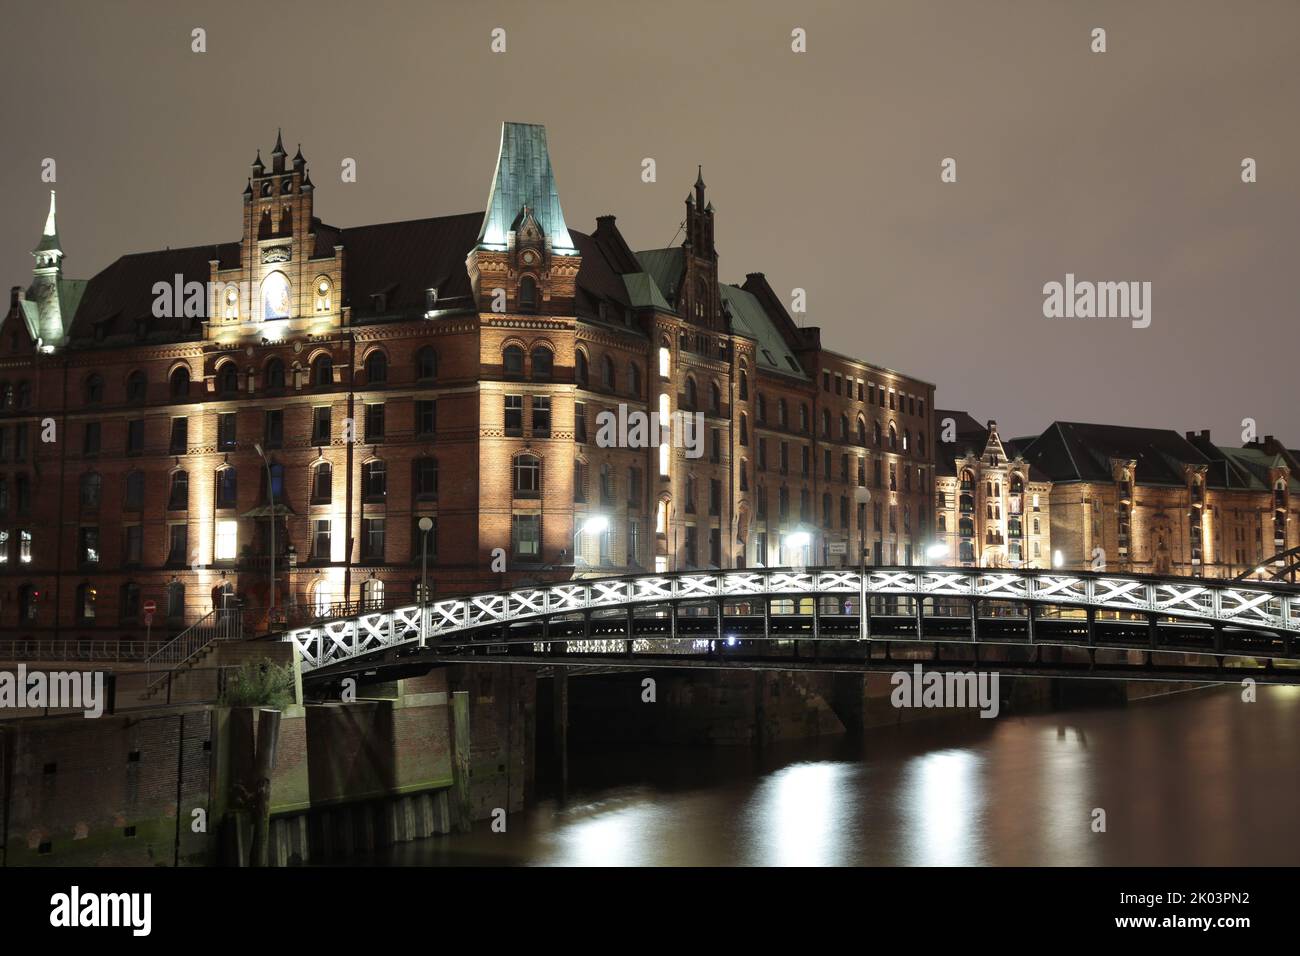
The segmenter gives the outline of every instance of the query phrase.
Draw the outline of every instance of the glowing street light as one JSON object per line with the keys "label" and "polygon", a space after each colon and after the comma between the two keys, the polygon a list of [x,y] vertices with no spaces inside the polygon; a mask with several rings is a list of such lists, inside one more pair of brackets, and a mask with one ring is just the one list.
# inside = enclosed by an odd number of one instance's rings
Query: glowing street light
{"label": "glowing street light", "polygon": [[609,519],[604,514],[595,514],[589,516],[586,520],[574,533],[573,550],[575,572],[577,567],[578,553],[578,538],[585,533],[599,534],[605,531],[609,525]]}
{"label": "glowing street light", "polygon": [[1053,558],[1053,566],[1056,568],[1061,568],[1065,564],[1063,552],[1058,549],[1054,551]]}

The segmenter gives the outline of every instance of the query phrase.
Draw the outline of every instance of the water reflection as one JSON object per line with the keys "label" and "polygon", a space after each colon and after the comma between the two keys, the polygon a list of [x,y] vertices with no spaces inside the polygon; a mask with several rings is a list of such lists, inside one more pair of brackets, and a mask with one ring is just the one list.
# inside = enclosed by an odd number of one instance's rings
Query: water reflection
{"label": "water reflection", "polygon": [[[509,819],[506,835],[479,824],[473,833],[406,844],[356,862],[569,865],[1095,865],[1294,865],[1300,862],[1300,829],[1294,809],[1300,799],[1300,691],[1260,687],[1258,703],[1242,703],[1238,688],[1228,687],[1110,710],[920,723],[871,732],[861,746],[832,738],[781,747],[757,755],[748,749],[683,749],[571,755],[573,799],[563,807],[547,801]],[[1092,831],[1095,808],[1106,810],[1106,833]]]}

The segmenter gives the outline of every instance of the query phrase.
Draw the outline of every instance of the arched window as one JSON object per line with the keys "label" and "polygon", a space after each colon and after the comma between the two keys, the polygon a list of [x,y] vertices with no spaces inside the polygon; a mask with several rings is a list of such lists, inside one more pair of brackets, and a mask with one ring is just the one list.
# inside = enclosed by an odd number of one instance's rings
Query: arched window
{"label": "arched window", "polygon": [[96,509],[100,506],[102,487],[102,476],[96,472],[89,472],[82,475],[80,483],[80,501],[82,509]]}
{"label": "arched window", "polygon": [[166,606],[167,618],[171,621],[180,621],[184,619],[185,601],[185,587],[180,581],[172,581],[166,587]]}
{"label": "arched window", "polygon": [[895,425],[892,422],[889,427],[889,447],[891,451],[897,451],[898,447],[898,437]]}
{"label": "arched window", "polygon": [[438,496],[438,459],[431,457],[424,457],[413,460],[413,485],[416,498],[422,500],[435,500]]}
{"label": "arched window", "polygon": [[267,276],[262,285],[263,320],[285,318],[290,317],[291,307],[291,294],[290,285],[283,273],[276,271]]}
{"label": "arched window", "polygon": [[434,381],[437,377],[437,354],[432,347],[426,346],[418,350],[416,357],[416,365],[417,377],[421,382]]}
{"label": "arched window", "polygon": [[19,618],[20,622],[36,621],[39,592],[30,584],[25,584],[20,587],[18,592],[19,600]]}
{"label": "arched window", "polygon": [[867,437],[865,421],[860,417],[857,420],[856,434],[857,432],[857,442],[861,447],[866,447],[867,443]]}
{"label": "arched window", "polygon": [[693,377],[688,377],[686,381],[685,396],[685,408],[693,410],[697,407],[697,390],[696,383]]}
{"label": "arched window", "polygon": [[119,616],[123,624],[132,624],[140,615],[140,601],[141,591],[139,586],[131,581],[122,585],[120,590],[119,609]]}
{"label": "arched window", "polygon": [[509,345],[503,351],[503,370],[506,377],[511,378],[522,378],[524,373],[524,351],[519,345]]}
{"label": "arched window", "polygon": [[128,375],[126,388],[127,394],[127,401],[131,403],[142,403],[146,400],[147,386],[147,380],[144,372],[140,370],[135,370]]}
{"label": "arched window", "polygon": [[926,453],[926,448],[925,433],[922,431],[917,434],[916,454],[923,457]]}
{"label": "arched window", "polygon": [[216,475],[216,498],[215,507],[220,508],[232,508],[236,506],[237,498],[237,471],[232,465],[219,469]]}
{"label": "arched window", "polygon": [[332,357],[327,354],[321,354],[312,361],[312,385],[319,387],[330,387],[333,383]]}
{"label": "arched window", "polygon": [[638,366],[634,363],[629,363],[628,370],[628,390],[629,394],[635,397],[639,397],[642,391],[641,378],[641,374]]}
{"label": "arched window", "polygon": [[800,404],[800,432],[805,434],[809,432],[809,412],[807,404]]}
{"label": "arched window", "polygon": [[282,390],[285,386],[285,365],[279,358],[271,358],[265,367],[265,387],[269,390]]}
{"label": "arched window", "polygon": [[12,411],[16,406],[16,392],[12,384],[6,382],[0,385],[0,406],[6,411]]}
{"label": "arched window", "polygon": [[822,437],[828,439],[831,437],[831,415],[829,410],[823,408],[821,418],[821,427]]}
{"label": "arched window", "polygon": [[125,482],[124,505],[124,510],[133,512],[143,509],[144,493],[144,472],[137,470],[133,470],[127,474]]}
{"label": "arched window", "polygon": [[787,401],[783,398],[778,399],[778,425],[782,428],[788,428],[789,422]]}
{"label": "arched window", "polygon": [[903,442],[902,447],[903,451],[908,451],[911,444],[911,435],[909,429],[904,429],[903,434]]}
{"label": "arched window", "polygon": [[84,395],[86,404],[98,404],[103,401],[104,387],[103,378],[97,373],[92,373],[85,381],[85,388]]}
{"label": "arched window", "polygon": [[741,369],[739,374],[738,391],[739,398],[742,402],[748,400],[748,377],[745,370]]}
{"label": "arched window", "polygon": [[1013,474],[1010,479],[1009,490],[1011,494],[1021,494],[1023,491],[1023,480],[1019,474]]}
{"label": "arched window", "polygon": [[17,390],[17,408],[24,409],[31,407],[31,384],[26,381],[19,383]]}
{"label": "arched window", "polygon": [[327,461],[322,460],[314,465],[311,472],[311,488],[310,499],[312,504],[329,504],[332,499],[332,465]]}
{"label": "arched window", "polygon": [[839,418],[839,437],[840,441],[847,441],[849,436],[849,428],[847,415],[841,414]]}
{"label": "arched window", "polygon": [[575,352],[575,381],[578,385],[583,386],[587,384],[589,376],[588,360],[585,352],[580,349]]}
{"label": "arched window", "polygon": [[716,382],[710,382],[710,410],[715,414],[721,414],[721,390]]}
{"label": "arched window", "polygon": [[327,617],[330,613],[332,602],[332,598],[328,583],[324,580],[318,580],[311,587],[309,591],[309,600],[312,612],[316,617],[321,618]]}
{"label": "arched window", "polygon": [[314,292],[314,309],[316,313],[326,313],[332,310],[332,286],[328,277],[320,276],[316,282]]}
{"label": "arched window", "polygon": [[362,585],[362,604],[364,609],[378,609],[383,607],[385,586],[382,580],[375,578],[367,578]]}
{"label": "arched window", "polygon": [[177,368],[171,373],[170,380],[170,393],[172,398],[187,398],[189,394],[191,377],[188,367],[182,366]]}
{"label": "arched window", "polygon": [[533,381],[547,382],[551,381],[553,374],[553,355],[550,349],[538,346],[533,349],[531,354],[532,376]]}
{"label": "arched window", "polygon": [[364,499],[371,502],[383,502],[386,498],[386,466],[383,460],[373,460],[362,465],[362,494]]}
{"label": "arched window", "polygon": [[167,508],[173,511],[188,510],[188,473],[183,470],[176,470],[171,476]]}
{"label": "arched window", "polygon": [[602,367],[602,385],[606,390],[613,391],[616,387],[616,374],[613,360],[608,355],[603,357],[601,365]]}
{"label": "arched window", "polygon": [[748,444],[748,426],[746,414],[741,413],[739,420],[739,444],[743,446]]}
{"label": "arched window", "polygon": [[534,455],[525,453],[515,456],[513,463],[513,473],[512,486],[515,497],[537,497],[540,493],[540,472],[541,466],[540,459]]}
{"label": "arched window", "polygon": [[386,383],[388,374],[388,360],[384,352],[376,349],[367,356],[365,363],[365,367],[367,378],[367,383],[371,385]]}
{"label": "arched window", "polygon": [[767,423],[767,405],[765,396],[760,393],[756,395],[756,406],[757,424],[764,427]]}
{"label": "arched window", "polygon": [[879,422],[873,422],[873,444],[877,447],[881,446],[882,438],[881,426]]}
{"label": "arched window", "polygon": [[538,304],[538,293],[536,280],[531,276],[524,275],[519,281],[519,308],[521,312],[531,312],[536,311]]}
{"label": "arched window", "polygon": [[238,369],[234,362],[226,362],[217,370],[217,390],[220,395],[228,396],[238,393]]}
{"label": "arched window", "polygon": [[77,599],[76,603],[78,620],[82,622],[90,622],[96,619],[97,589],[89,583],[83,583],[77,587]]}

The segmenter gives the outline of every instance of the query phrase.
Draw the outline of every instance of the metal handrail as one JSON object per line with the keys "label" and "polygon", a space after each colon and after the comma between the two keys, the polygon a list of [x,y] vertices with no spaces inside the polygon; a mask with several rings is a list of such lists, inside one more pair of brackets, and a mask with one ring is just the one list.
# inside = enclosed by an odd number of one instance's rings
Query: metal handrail
{"label": "metal handrail", "polygon": [[145,661],[165,645],[163,641],[125,641],[66,638],[54,639],[26,638],[0,640],[0,661],[22,661],[45,660],[107,662]]}
{"label": "metal handrail", "polygon": [[205,615],[175,638],[163,646],[146,660],[146,665],[151,672],[156,667],[165,668],[165,672],[148,684],[150,690],[169,677],[171,672],[194,657],[215,640],[233,640],[241,638],[243,633],[243,617],[241,608],[215,609]]}

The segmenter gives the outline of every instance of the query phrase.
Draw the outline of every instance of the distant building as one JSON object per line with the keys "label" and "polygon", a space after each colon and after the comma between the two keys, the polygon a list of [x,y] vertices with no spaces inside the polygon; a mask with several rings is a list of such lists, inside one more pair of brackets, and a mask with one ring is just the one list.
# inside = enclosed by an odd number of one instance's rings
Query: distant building
{"label": "distant building", "polygon": [[[111,638],[142,635],[144,602],[156,601],[152,637],[167,637],[229,599],[266,609],[274,554],[275,603],[294,618],[417,601],[423,548],[427,548],[431,594],[462,592],[593,573],[816,563],[913,563],[931,537],[933,384],[823,349],[817,328],[798,326],[760,272],[733,286],[719,279],[714,210],[701,175],[685,202],[681,245],[634,253],[609,215],[584,234],[565,221],[542,126],[505,124],[486,211],[358,227],[334,227],[316,216],[315,190],[301,149],[291,160],[278,136],[268,164],[254,160],[240,206],[241,227],[233,241],[123,256],[88,281],[67,279],[53,196],[30,287],[14,289],[0,335],[0,630],[12,636]],[[602,413],[701,413],[698,454],[675,441],[602,442]]]}

